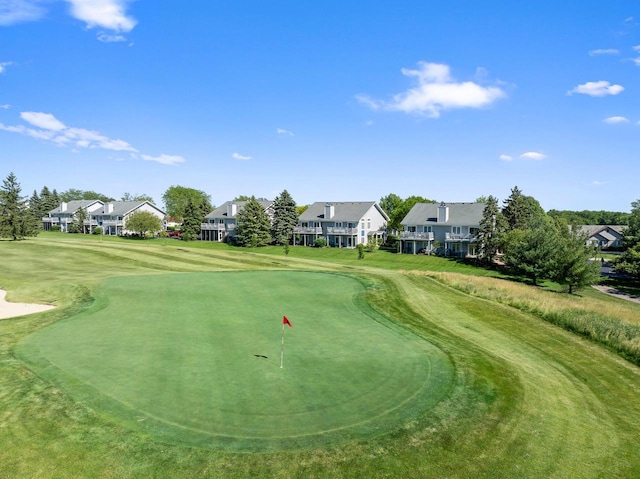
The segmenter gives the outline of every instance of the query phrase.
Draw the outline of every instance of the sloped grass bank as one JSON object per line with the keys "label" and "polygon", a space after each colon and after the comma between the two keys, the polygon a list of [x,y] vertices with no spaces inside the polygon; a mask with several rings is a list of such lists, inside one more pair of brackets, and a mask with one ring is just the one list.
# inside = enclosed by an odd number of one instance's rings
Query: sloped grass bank
{"label": "sloped grass bank", "polygon": [[566,330],[577,334],[597,343],[605,346],[640,367],[640,305],[620,300],[608,300],[602,297],[595,299],[590,291],[584,292],[585,296],[567,296],[519,283],[506,282],[500,279],[465,276],[452,273],[425,273],[425,274],[461,291],[492,301],[512,306],[518,309],[535,315]]}

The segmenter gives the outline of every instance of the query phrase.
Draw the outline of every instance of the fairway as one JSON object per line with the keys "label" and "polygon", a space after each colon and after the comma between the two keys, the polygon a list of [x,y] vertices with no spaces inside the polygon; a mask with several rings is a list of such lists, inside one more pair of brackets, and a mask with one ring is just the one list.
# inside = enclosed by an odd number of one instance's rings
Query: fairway
{"label": "fairway", "polygon": [[[445,354],[431,344],[373,312],[362,298],[366,288],[363,282],[348,275],[298,271],[253,271],[239,272],[186,273],[108,278],[96,289],[94,305],[86,311],[45,328],[27,337],[18,347],[18,354],[50,381],[115,422],[170,443],[236,450],[271,450],[294,447],[311,447],[384,434],[416,419],[450,392],[454,370]],[[280,368],[282,316],[287,315],[294,327],[285,329],[284,368]]]}

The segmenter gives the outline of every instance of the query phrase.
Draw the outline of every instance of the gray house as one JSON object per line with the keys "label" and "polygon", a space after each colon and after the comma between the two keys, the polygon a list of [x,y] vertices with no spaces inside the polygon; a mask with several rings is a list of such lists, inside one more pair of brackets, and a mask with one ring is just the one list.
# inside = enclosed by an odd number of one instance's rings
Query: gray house
{"label": "gray house", "polygon": [[[235,237],[235,230],[237,222],[237,213],[242,210],[247,202],[245,201],[228,201],[204,217],[204,221],[201,225],[200,239],[206,241],[213,241],[222,242]],[[256,200],[260,203],[271,220],[273,219],[273,201],[262,199]]]}
{"label": "gray house", "polygon": [[386,234],[386,227],[389,220],[388,216],[374,200],[366,202],[315,202],[305,211],[300,216],[298,226],[294,228],[294,232],[298,237],[297,243],[303,245],[312,245],[317,238],[325,238],[329,246],[353,248],[359,244],[368,244],[372,239],[383,240]]}
{"label": "gray house", "polygon": [[85,222],[85,228],[89,228],[90,223],[89,220],[91,213],[102,208],[104,204],[101,200],[75,200],[77,201],[62,202],[58,207],[53,209],[48,212],[47,216],[42,218],[43,230],[47,231],[51,230],[53,226],[58,226],[62,232],[68,232],[69,226],[74,220],[74,218],[79,209],[83,209],[86,213],[87,220]]}
{"label": "gray house", "polygon": [[417,203],[401,222],[404,230],[400,234],[401,252],[410,254],[425,253],[429,254],[434,253],[461,257],[477,255],[477,237],[479,230],[479,225],[485,207],[484,203],[444,203],[439,204],[433,203]]}
{"label": "gray house", "polygon": [[595,246],[600,249],[605,250],[611,248],[616,248],[622,245],[623,230],[626,226],[618,225],[585,225],[580,227],[582,232],[588,234],[587,243]]}

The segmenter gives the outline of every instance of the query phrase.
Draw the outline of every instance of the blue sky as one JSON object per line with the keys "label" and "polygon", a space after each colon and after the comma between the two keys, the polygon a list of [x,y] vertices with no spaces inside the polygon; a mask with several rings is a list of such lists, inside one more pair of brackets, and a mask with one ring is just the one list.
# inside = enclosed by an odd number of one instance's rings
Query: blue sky
{"label": "blue sky", "polygon": [[636,0],[608,2],[585,0],[521,2],[483,1],[426,2],[339,1],[305,2],[283,1],[49,0],[0,0],[0,177],[14,171],[26,196],[43,188],[94,190],[118,199],[126,192],[151,195],[160,205],[163,192],[173,184],[204,190],[216,205],[240,195],[273,198],[286,188],[299,205],[320,201],[369,201],[393,192],[404,198],[414,194],[446,202],[473,201],[483,194],[505,199],[515,185],[549,209],[629,211],[631,202],[640,199],[640,5]]}

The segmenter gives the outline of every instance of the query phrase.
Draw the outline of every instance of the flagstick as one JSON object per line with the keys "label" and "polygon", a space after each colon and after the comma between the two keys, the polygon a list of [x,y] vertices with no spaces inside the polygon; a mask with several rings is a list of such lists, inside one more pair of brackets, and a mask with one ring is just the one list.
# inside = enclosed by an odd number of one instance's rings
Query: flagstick
{"label": "flagstick", "polygon": [[284,347],[284,337],[285,325],[283,321],[282,328],[282,336],[281,355],[281,359],[280,368],[283,368]]}

